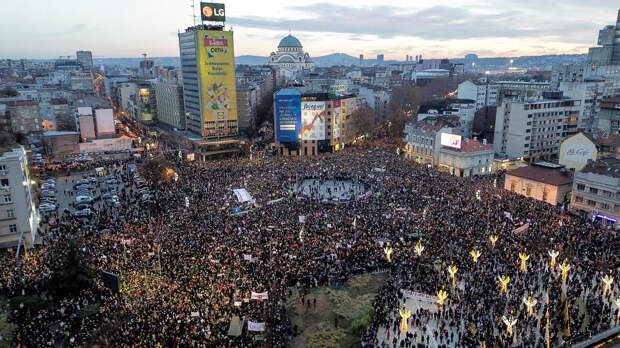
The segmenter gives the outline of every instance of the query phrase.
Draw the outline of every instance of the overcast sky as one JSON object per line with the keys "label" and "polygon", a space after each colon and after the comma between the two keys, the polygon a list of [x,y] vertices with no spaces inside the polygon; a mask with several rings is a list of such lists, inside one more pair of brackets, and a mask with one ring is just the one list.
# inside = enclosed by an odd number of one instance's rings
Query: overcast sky
{"label": "overcast sky", "polygon": [[[235,37],[235,54],[267,56],[290,29],[312,57],[333,53],[362,54],[369,58],[383,52],[387,59],[404,59],[406,54],[414,55],[421,54],[426,58],[461,57],[467,53],[477,53],[480,57],[586,53],[588,48],[596,44],[599,29],[606,25],[615,23],[619,4],[611,0],[465,0],[438,1],[434,0],[340,0],[336,1],[290,0],[227,0],[226,4],[227,26],[233,26]],[[75,55],[76,50],[92,50],[95,57],[139,57],[144,51],[151,56],[178,56],[177,32],[193,24],[190,0],[0,0],[0,58],[56,58],[61,55]]]}

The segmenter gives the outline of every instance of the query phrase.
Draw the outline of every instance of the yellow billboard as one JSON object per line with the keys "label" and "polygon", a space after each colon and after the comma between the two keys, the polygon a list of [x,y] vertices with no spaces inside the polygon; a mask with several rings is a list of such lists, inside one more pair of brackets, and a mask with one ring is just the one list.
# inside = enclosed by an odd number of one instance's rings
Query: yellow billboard
{"label": "yellow billboard", "polygon": [[238,134],[234,57],[233,32],[227,31],[215,31],[199,30],[198,35],[198,58],[200,70],[202,123],[203,136],[207,137],[230,136]]}

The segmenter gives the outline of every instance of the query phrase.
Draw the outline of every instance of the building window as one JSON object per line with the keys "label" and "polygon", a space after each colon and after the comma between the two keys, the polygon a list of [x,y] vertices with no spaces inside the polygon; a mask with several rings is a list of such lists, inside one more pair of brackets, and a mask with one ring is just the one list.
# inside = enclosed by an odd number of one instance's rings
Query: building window
{"label": "building window", "polygon": [[7,212],[7,217],[9,218],[13,218],[15,217],[14,212],[14,210],[12,209],[8,209]]}
{"label": "building window", "polygon": [[7,171],[6,165],[0,165],[0,171],[5,172]]}
{"label": "building window", "polygon": [[542,199],[543,201],[547,201],[548,191],[549,190],[545,187],[543,190]]}
{"label": "building window", "polygon": [[587,203],[589,206],[595,206],[596,204],[596,202],[592,200],[588,200]]}
{"label": "building window", "polygon": [[12,199],[11,195],[4,195],[4,203],[12,203]]}
{"label": "building window", "polygon": [[516,183],[513,181],[512,183],[511,181],[510,190],[510,191],[514,192],[516,187]]}
{"label": "building window", "polygon": [[585,189],[585,185],[583,184],[577,184],[577,190],[582,191],[586,190]]}
{"label": "building window", "polygon": [[4,187],[8,187],[9,185],[9,180],[7,179],[0,179],[0,186]]}
{"label": "building window", "polygon": [[600,208],[601,208],[605,210],[609,210],[610,207],[608,203],[600,203]]}
{"label": "building window", "polygon": [[531,190],[532,190],[531,186],[527,186],[526,191],[526,196],[528,196],[528,198],[531,194]]}
{"label": "building window", "polygon": [[598,194],[598,189],[591,187],[590,189],[590,193],[594,194]]}
{"label": "building window", "polygon": [[575,201],[579,203],[582,203],[583,201],[583,197],[581,196],[575,196]]}
{"label": "building window", "polygon": [[15,224],[11,224],[10,226],[9,224],[9,229],[10,233],[16,233],[17,231],[17,226]]}

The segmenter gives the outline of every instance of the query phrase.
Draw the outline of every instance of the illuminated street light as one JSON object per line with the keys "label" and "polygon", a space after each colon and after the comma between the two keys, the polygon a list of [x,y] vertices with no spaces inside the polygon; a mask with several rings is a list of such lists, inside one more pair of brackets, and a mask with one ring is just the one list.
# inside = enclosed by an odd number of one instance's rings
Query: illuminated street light
{"label": "illuminated street light", "polygon": [[551,268],[555,267],[556,262],[556,258],[559,254],[559,252],[554,250],[551,250],[547,252],[551,258],[551,262],[550,264]]}
{"label": "illuminated street light", "polygon": [[528,255],[524,253],[519,253],[519,256],[521,260],[521,263],[520,270],[524,272],[527,272],[527,266],[526,262],[529,258],[529,255]]}
{"label": "illuminated street light", "polygon": [[452,279],[452,285],[455,286],[456,284],[456,282],[455,275],[458,269],[455,265],[451,265],[453,266],[449,266],[448,269],[447,268],[449,274]]}
{"label": "illuminated street light", "polygon": [[611,287],[611,286],[613,283],[614,278],[610,275],[606,275],[606,276],[602,278],[602,282],[603,281],[605,285],[604,288],[603,297],[605,297],[609,291],[610,293]]}
{"label": "illuminated street light", "polygon": [[559,266],[560,269],[562,273],[562,284],[564,285],[566,282],[567,275],[568,271],[570,271],[572,267],[564,261],[562,265]]}
{"label": "illuminated street light", "polygon": [[476,250],[472,250],[471,253],[471,255],[475,264],[476,263],[478,262],[478,258],[482,255],[481,254],[480,252]]}
{"label": "illuminated street light", "polygon": [[513,328],[517,321],[517,319],[512,318],[514,317],[507,318],[506,316],[502,316],[502,320],[506,326],[506,329],[509,336],[512,336],[513,334]]}
{"label": "illuminated street light", "polygon": [[438,298],[438,304],[439,306],[443,306],[445,302],[445,301],[448,297],[448,294],[442,289],[436,293],[436,294]]}
{"label": "illuminated street light", "polygon": [[507,285],[510,280],[510,277],[506,276],[498,276],[499,283],[501,284],[501,288],[500,292],[502,293],[506,293],[507,295]]}
{"label": "illuminated street light", "polygon": [[423,252],[424,248],[421,244],[421,238],[416,245],[414,249],[419,258],[420,256],[421,258],[421,253]]}
{"label": "illuminated street light", "polygon": [[494,248],[497,241],[498,240],[498,236],[495,236],[493,235],[489,237],[490,240],[492,244],[493,249]]}
{"label": "illuminated street light", "polygon": [[391,263],[391,255],[393,252],[393,251],[392,247],[388,246],[387,245],[384,249],[384,252],[389,263],[390,261]]}
{"label": "illuminated street light", "polygon": [[402,308],[404,309],[399,309],[399,314],[401,318],[400,331],[403,332],[407,332],[408,330],[407,320],[411,315],[411,311],[406,309],[407,308]]}
{"label": "illuminated street light", "polygon": [[537,304],[537,300],[536,299],[532,299],[531,295],[527,298],[523,298],[523,302],[526,306],[528,310],[528,314],[531,315],[533,315],[533,309],[536,304]]}

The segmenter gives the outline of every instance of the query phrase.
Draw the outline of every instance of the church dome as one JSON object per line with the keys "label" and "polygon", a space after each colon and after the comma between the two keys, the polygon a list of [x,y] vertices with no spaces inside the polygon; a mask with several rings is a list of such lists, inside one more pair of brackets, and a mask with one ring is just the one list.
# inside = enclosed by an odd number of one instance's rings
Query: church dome
{"label": "church dome", "polygon": [[301,48],[302,46],[299,40],[293,36],[289,34],[289,35],[283,38],[280,42],[278,46],[279,47],[297,47]]}
{"label": "church dome", "polygon": [[289,56],[285,56],[283,57],[278,61],[281,63],[294,63],[294,60]]}

